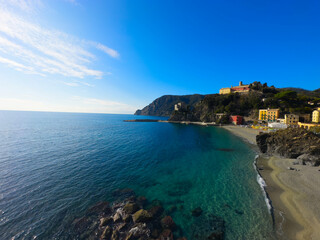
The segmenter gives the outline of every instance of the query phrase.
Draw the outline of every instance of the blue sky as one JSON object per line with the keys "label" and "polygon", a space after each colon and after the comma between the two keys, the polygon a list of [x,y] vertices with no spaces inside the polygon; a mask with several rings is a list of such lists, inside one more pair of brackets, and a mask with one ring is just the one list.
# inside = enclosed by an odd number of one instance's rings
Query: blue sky
{"label": "blue sky", "polygon": [[256,81],[266,82],[277,87],[300,87],[311,90],[320,88],[320,3],[316,1],[211,1],[133,0],[123,1],[119,0],[97,1],[63,0],[0,0],[0,109],[11,110],[65,111],[72,112],[130,113],[148,104],[156,98],[166,94],[202,94],[217,93],[221,87]]}

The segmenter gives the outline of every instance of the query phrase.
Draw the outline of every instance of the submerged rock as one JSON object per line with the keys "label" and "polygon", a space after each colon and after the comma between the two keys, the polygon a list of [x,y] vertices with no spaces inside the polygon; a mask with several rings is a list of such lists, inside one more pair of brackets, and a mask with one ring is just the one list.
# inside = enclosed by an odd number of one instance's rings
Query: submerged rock
{"label": "submerged rock", "polygon": [[199,207],[198,207],[193,210],[192,211],[192,216],[197,217],[199,217],[202,213],[203,212],[201,208]]}
{"label": "submerged rock", "polygon": [[149,210],[150,215],[154,218],[155,217],[156,217],[160,216],[163,212],[164,210],[162,206],[158,205],[156,206],[154,206],[150,209]]}
{"label": "submerged rock", "polygon": [[161,226],[165,229],[169,229],[174,230],[176,227],[176,225],[171,216],[165,216],[165,217],[161,219]]}

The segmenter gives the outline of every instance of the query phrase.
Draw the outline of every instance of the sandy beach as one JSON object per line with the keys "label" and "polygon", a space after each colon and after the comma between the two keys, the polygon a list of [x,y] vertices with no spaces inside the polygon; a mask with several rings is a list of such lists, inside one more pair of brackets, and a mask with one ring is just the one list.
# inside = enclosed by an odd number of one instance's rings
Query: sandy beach
{"label": "sandy beach", "polygon": [[[272,202],[275,219],[275,230],[279,239],[297,239],[301,240],[320,239],[320,168],[300,165],[294,165],[295,159],[286,159],[273,156],[271,157],[261,156],[257,162],[258,167],[264,169],[259,171],[267,185],[266,190]],[[253,148],[257,150],[255,136],[260,133],[258,130],[236,126],[222,126],[226,129],[253,145]],[[297,170],[289,170],[290,167]]]}

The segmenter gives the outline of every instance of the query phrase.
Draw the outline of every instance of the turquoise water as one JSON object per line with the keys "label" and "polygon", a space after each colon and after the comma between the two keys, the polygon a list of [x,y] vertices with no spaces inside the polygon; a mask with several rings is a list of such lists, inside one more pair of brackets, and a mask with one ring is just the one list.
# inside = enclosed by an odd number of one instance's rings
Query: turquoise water
{"label": "turquoise water", "polygon": [[[131,115],[58,113],[20,112],[0,111],[0,239],[34,239],[65,239],[66,226],[77,217],[82,216],[89,207],[100,201],[106,200],[113,201],[112,191],[121,188],[131,188],[139,195],[146,196],[148,200],[159,199],[167,210],[174,206],[178,209],[171,214],[180,229],[178,233],[194,240],[195,232],[206,231],[212,227],[210,220],[214,215],[225,222],[226,239],[274,239],[273,234],[272,218],[266,205],[262,191],[257,181],[257,174],[254,169],[253,163],[256,153],[238,138],[221,128],[161,123],[144,123],[122,122],[126,119],[145,118]],[[196,207],[203,208],[203,213],[199,218],[192,217],[191,212]]]}

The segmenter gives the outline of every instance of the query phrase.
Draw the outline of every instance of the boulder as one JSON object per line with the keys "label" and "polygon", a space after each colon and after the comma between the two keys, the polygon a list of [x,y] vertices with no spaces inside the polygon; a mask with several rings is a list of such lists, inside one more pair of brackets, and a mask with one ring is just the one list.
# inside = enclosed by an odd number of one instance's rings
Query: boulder
{"label": "boulder", "polygon": [[113,217],[113,220],[116,224],[116,222],[120,222],[122,219],[121,214],[118,212],[117,211]]}
{"label": "boulder", "polygon": [[141,209],[132,215],[133,221],[138,223],[141,222],[147,222],[151,220],[152,218],[151,214],[147,211],[143,209]]}
{"label": "boulder", "polygon": [[112,235],[113,231],[111,227],[109,226],[107,226],[104,230],[102,234],[100,239],[101,239],[105,240],[103,239],[107,239],[109,240]]}
{"label": "boulder", "polygon": [[318,156],[316,156],[308,154],[303,154],[301,155],[297,158],[297,159],[299,163],[303,165],[318,166],[320,165],[320,155]]}
{"label": "boulder", "polygon": [[160,240],[173,240],[173,234],[171,230],[169,229],[164,229],[160,236]]}
{"label": "boulder", "polygon": [[106,226],[107,225],[113,223],[113,218],[109,217],[104,217],[106,218],[101,218],[100,221],[100,227]]}
{"label": "boulder", "polygon": [[163,229],[169,229],[174,230],[176,227],[176,225],[171,216],[165,216],[165,217],[161,219],[161,225]]}
{"label": "boulder", "polygon": [[156,206],[154,206],[148,211],[153,218],[158,217],[162,214],[164,210],[162,206],[158,205]]}
{"label": "boulder", "polygon": [[132,214],[139,210],[139,208],[138,204],[134,203],[128,203],[124,206],[123,210],[128,214]]}

